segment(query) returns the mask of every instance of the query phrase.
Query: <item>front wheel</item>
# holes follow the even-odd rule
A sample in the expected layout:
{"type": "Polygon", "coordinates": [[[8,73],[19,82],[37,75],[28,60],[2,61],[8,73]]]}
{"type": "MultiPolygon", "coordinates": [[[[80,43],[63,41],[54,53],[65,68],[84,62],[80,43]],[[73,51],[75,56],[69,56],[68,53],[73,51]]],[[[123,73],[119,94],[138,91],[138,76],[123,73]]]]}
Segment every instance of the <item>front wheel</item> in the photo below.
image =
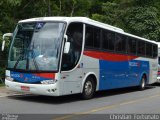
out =
{"type": "Polygon", "coordinates": [[[144,75],[141,80],[140,87],[139,85],[140,90],[144,90],[146,87],[146,77],[144,75]]]}
{"type": "Polygon", "coordinates": [[[82,98],[85,99],[91,99],[94,95],[96,87],[96,85],[93,78],[92,77],[88,77],[85,82],[84,85],[82,94],[82,98]]]}

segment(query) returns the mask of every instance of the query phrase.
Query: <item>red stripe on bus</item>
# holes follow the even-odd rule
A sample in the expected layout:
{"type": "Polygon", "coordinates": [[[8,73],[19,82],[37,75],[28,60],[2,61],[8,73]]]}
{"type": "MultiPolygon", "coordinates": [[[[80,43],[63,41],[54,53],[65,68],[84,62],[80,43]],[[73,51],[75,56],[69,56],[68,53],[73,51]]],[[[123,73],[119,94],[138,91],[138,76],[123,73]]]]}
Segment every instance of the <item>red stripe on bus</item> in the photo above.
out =
{"type": "Polygon", "coordinates": [[[50,79],[55,79],[55,73],[37,73],[33,75],[37,76],[50,79]]]}
{"type": "Polygon", "coordinates": [[[132,60],[138,57],[136,56],[127,55],[117,54],[106,52],[92,51],[84,51],[84,55],[98,59],[103,60],[111,61],[116,62],[132,60]]]}

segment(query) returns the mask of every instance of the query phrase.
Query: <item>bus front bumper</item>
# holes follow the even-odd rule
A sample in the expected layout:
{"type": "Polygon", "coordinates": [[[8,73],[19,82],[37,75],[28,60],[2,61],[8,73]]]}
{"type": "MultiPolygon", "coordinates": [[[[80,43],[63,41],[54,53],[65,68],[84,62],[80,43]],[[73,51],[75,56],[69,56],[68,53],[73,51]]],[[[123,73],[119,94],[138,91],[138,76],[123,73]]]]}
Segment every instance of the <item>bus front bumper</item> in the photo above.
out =
{"type": "Polygon", "coordinates": [[[32,84],[20,83],[12,81],[10,81],[6,79],[5,80],[6,89],[7,88],[10,90],[23,93],[29,93],[41,95],[54,96],[59,96],[59,92],[58,91],[56,82],[55,84],[46,84],[48,85],[44,84],[32,84]]]}

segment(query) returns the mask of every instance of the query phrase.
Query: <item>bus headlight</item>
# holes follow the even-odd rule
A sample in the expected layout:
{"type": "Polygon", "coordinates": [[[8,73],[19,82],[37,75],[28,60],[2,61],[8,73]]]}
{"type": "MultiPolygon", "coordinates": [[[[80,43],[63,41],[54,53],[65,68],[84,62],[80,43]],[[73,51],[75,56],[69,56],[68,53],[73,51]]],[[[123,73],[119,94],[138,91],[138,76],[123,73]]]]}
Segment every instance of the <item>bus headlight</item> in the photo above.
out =
{"type": "Polygon", "coordinates": [[[40,82],[43,84],[53,84],[58,80],[44,80],[40,82]]]}

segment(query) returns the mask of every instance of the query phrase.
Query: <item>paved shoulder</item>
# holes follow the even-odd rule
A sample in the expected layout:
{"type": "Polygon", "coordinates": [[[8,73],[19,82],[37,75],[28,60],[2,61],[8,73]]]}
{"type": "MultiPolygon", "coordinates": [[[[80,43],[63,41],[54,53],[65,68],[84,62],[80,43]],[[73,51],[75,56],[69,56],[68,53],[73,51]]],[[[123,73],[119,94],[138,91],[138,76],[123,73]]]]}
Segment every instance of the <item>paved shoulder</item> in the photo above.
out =
{"type": "Polygon", "coordinates": [[[9,90],[5,87],[0,87],[0,97],[3,97],[15,95],[22,95],[24,93],[19,93],[12,91],[9,90]]]}

